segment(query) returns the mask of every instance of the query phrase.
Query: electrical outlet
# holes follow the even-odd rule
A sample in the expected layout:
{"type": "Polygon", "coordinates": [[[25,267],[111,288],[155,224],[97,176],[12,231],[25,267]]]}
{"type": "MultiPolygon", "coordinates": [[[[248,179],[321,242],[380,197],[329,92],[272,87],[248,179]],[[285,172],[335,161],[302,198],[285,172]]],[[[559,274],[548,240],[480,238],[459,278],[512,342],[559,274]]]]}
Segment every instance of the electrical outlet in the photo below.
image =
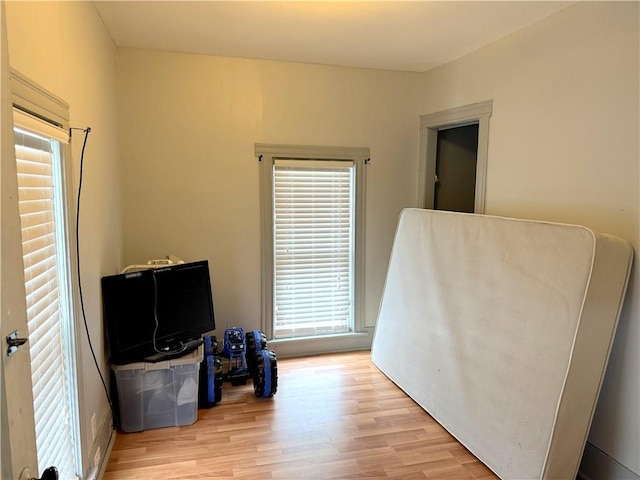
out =
{"type": "Polygon", "coordinates": [[[98,447],[94,456],[94,466],[97,467],[100,465],[101,455],[100,447],[98,447]]]}
{"type": "Polygon", "coordinates": [[[92,441],[95,441],[96,437],[97,431],[96,414],[94,413],[92,416],[91,420],[92,436],[92,441]]]}

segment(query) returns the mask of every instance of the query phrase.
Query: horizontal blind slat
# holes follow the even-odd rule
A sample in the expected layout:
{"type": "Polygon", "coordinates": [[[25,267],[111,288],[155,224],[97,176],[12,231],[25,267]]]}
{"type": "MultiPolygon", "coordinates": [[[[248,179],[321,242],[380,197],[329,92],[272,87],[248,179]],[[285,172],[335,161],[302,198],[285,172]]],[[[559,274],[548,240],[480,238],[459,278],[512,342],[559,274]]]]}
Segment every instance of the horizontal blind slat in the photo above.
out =
{"type": "Polygon", "coordinates": [[[16,151],[16,160],[19,171],[27,174],[34,173],[46,174],[52,171],[53,158],[51,151],[41,151],[34,149],[18,149],[16,151]]]}

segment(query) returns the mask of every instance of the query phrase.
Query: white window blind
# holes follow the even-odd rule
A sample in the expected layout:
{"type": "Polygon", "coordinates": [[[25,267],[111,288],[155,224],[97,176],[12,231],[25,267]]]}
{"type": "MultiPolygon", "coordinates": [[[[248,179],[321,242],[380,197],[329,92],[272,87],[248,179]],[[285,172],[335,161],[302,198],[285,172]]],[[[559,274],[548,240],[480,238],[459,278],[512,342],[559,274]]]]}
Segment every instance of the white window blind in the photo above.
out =
{"type": "MultiPolygon", "coordinates": [[[[68,298],[64,269],[66,256],[63,229],[61,224],[62,204],[59,141],[52,138],[51,132],[45,137],[20,128],[15,128],[15,137],[18,178],[18,192],[22,237],[27,309],[28,332],[34,402],[37,454],[39,470],[55,464],[61,479],[77,479],[74,466],[76,462],[70,405],[70,392],[64,339],[65,331],[64,321],[69,318],[68,298]]],[[[16,112],[15,123],[22,126],[26,123],[24,114],[16,112]]]]}
{"type": "Polygon", "coordinates": [[[354,297],[354,193],[355,166],[353,161],[328,161],[275,159],[273,170],[274,300],[274,338],[280,338],[342,333],[351,331],[353,323],[354,297]]]}

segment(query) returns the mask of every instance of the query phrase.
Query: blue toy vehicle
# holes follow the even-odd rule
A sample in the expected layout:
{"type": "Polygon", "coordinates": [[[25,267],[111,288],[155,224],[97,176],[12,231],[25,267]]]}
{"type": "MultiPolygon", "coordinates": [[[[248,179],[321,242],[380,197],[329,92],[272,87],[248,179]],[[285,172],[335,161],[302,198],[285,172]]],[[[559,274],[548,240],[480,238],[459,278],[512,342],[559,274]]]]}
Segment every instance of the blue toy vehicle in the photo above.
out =
{"type": "Polygon", "coordinates": [[[225,330],[223,342],[223,348],[222,355],[228,359],[228,366],[226,374],[223,375],[223,380],[230,381],[232,385],[236,386],[245,384],[249,377],[249,372],[247,367],[246,356],[245,336],[243,328],[238,327],[233,327],[225,330]]]}
{"type": "Polygon", "coordinates": [[[258,330],[253,330],[246,333],[241,327],[233,327],[225,330],[223,342],[222,356],[228,359],[226,372],[222,376],[223,381],[228,381],[233,385],[244,385],[250,377],[253,381],[254,392],[257,397],[272,397],[277,391],[277,361],[275,352],[267,350],[266,334],[258,330]]]}

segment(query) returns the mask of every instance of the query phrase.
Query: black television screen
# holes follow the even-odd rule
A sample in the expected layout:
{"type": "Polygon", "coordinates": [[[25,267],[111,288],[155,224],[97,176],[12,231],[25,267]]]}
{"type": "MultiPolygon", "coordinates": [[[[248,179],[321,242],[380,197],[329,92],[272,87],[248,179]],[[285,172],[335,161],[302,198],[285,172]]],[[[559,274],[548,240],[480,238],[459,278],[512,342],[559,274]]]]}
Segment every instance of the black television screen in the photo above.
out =
{"type": "Polygon", "coordinates": [[[213,302],[208,260],[178,264],[103,277],[102,284],[103,311],[112,363],[119,364],[143,361],[158,361],[185,353],[200,344],[202,335],[215,329],[213,302]]]}

